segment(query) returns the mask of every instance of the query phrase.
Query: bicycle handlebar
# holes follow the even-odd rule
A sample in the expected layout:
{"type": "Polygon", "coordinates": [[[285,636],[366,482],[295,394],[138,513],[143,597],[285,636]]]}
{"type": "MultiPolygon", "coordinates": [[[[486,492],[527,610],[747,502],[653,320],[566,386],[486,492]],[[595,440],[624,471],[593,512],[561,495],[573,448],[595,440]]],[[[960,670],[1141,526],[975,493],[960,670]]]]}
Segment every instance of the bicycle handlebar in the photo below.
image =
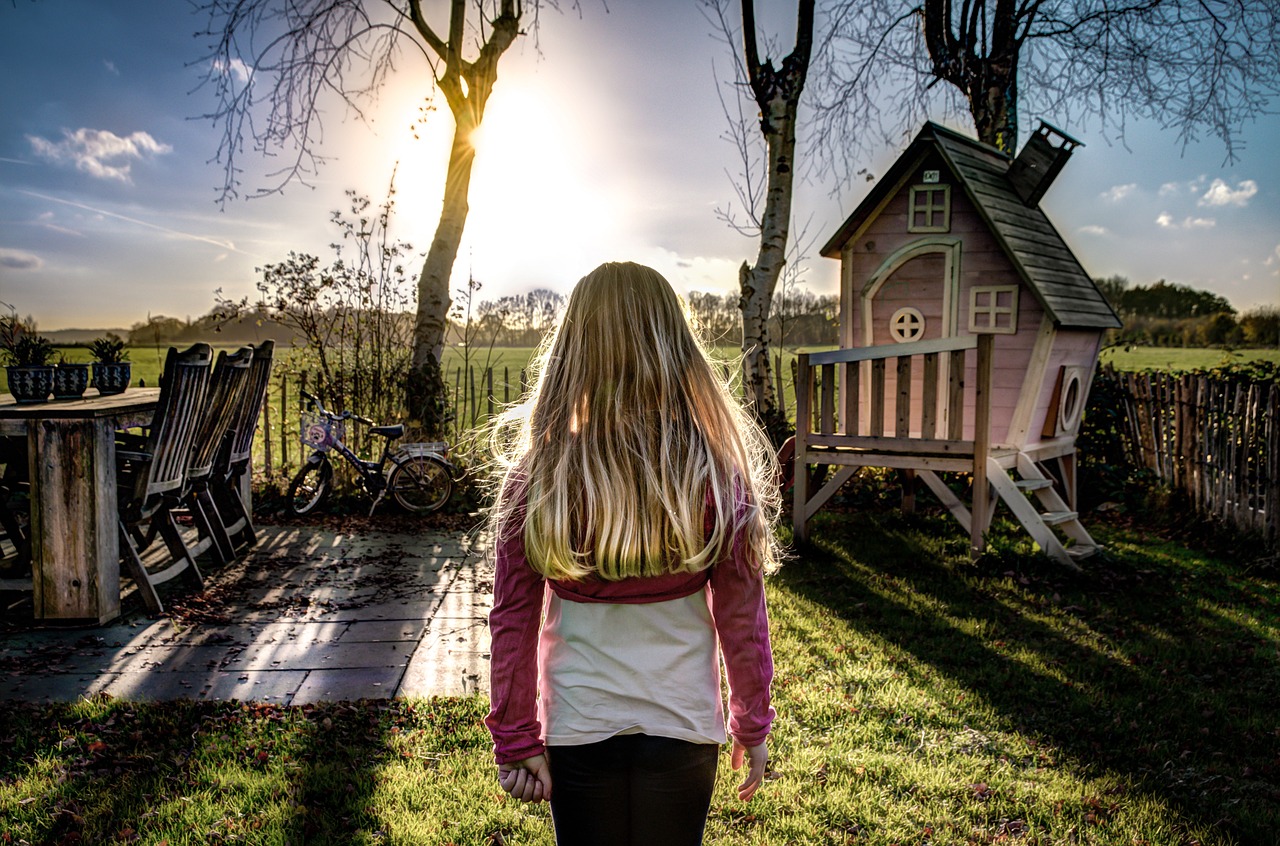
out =
{"type": "Polygon", "coordinates": [[[357,414],[349,410],[344,411],[340,414],[336,414],[324,408],[318,397],[304,390],[300,389],[299,394],[301,398],[314,404],[321,413],[333,419],[352,420],[370,426],[376,425],[372,420],[357,414]]]}

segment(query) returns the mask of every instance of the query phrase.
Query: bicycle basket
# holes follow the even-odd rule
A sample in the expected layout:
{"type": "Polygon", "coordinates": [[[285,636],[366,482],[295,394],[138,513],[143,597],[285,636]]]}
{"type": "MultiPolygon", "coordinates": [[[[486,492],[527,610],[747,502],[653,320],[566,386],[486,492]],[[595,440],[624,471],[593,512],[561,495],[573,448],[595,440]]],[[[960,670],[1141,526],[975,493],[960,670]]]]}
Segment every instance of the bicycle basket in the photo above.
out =
{"type": "Polygon", "coordinates": [[[326,451],[336,444],[342,437],[345,431],[342,420],[331,420],[316,413],[303,413],[300,419],[301,439],[304,444],[320,451],[326,451]]]}

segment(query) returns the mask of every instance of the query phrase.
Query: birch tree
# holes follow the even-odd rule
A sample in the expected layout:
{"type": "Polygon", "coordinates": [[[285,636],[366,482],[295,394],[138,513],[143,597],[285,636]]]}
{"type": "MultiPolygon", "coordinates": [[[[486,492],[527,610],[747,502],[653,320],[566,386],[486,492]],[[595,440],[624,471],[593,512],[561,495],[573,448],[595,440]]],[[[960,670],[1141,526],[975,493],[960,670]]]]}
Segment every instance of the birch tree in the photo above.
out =
{"type": "Polygon", "coordinates": [[[500,58],[529,25],[536,25],[539,0],[452,0],[430,4],[419,0],[205,0],[198,5],[209,21],[201,35],[211,40],[203,62],[216,105],[206,116],[222,130],[216,159],[223,171],[220,202],[240,196],[243,174],[241,158],[245,149],[280,160],[281,166],[267,175],[268,184],[250,191],[250,197],[276,193],[292,182],[307,184],[323,164],[324,104],[336,100],[360,118],[393,73],[418,73],[428,106],[435,92],[443,96],[454,122],[441,214],[418,278],[416,316],[406,397],[409,413],[434,437],[442,432],[444,387],[439,368],[450,306],[449,283],[467,218],[469,188],[475,153],[470,137],[480,126],[497,79],[500,58]],[[433,14],[445,20],[443,30],[428,16],[433,14]]]}
{"type": "MultiPolygon", "coordinates": [[[[798,0],[794,48],[775,66],[772,58],[761,54],[754,0],[740,0],[742,55],[734,54],[738,78],[749,91],[758,112],[758,126],[764,146],[764,179],[758,212],[751,164],[748,160],[737,192],[751,212],[752,224],[760,236],[754,263],[743,262],[739,274],[744,389],[758,419],[777,441],[788,426],[784,409],[780,409],[770,359],[770,311],[777,285],[787,262],[796,162],[796,139],[799,107],[809,69],[813,43],[815,0],[798,0]]],[[[708,0],[706,8],[728,40],[733,41],[730,5],[733,0],[708,0]]],[[[746,139],[739,138],[740,149],[746,139]]]]}
{"type": "Polygon", "coordinates": [[[1222,142],[1228,161],[1237,156],[1241,125],[1265,111],[1280,89],[1280,5],[1273,0],[828,0],[823,8],[832,26],[815,59],[817,137],[822,138],[823,165],[847,179],[867,150],[885,143],[895,147],[926,118],[944,110],[956,115],[967,111],[979,139],[1012,155],[1017,147],[1020,113],[1030,110],[1065,126],[1096,119],[1104,131],[1123,137],[1129,119],[1152,119],[1173,132],[1183,146],[1206,133],[1222,142]]]}

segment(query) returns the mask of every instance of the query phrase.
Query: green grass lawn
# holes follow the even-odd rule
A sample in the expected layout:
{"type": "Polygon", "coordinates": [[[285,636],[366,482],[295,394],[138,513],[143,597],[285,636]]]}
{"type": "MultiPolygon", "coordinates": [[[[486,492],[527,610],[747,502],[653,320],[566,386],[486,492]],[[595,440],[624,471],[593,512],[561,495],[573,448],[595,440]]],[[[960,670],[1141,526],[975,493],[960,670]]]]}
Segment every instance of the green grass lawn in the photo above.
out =
{"type": "MultiPolygon", "coordinates": [[[[1075,576],[1033,554],[1029,541],[998,520],[991,554],[971,564],[965,536],[948,516],[826,512],[813,523],[813,542],[770,579],[768,589],[776,659],[775,723],[768,782],[750,805],[737,802],[725,756],[706,841],[721,844],[1076,844],[1146,846],[1274,843],[1280,795],[1280,613],[1274,566],[1213,560],[1136,526],[1090,525],[1109,551],[1075,576]]],[[[524,806],[505,799],[492,776],[482,697],[298,707],[179,702],[143,705],[103,699],[59,706],[0,705],[0,843],[546,844],[553,842],[546,806],[524,806]]]]}
{"type": "Polygon", "coordinates": [[[1280,364],[1280,349],[1243,349],[1231,351],[1205,348],[1129,347],[1111,347],[1103,350],[1100,359],[1102,363],[1110,363],[1118,369],[1127,371],[1162,370],[1182,371],[1213,368],[1227,364],[1261,360],[1280,364]]]}

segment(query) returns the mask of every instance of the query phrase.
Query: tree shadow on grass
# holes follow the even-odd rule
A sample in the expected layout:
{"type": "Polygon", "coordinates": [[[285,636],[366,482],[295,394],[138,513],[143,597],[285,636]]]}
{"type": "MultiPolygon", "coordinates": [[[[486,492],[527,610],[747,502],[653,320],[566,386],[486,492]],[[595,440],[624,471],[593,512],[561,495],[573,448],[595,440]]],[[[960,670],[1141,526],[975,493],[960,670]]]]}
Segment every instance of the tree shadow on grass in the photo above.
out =
{"type": "Polygon", "coordinates": [[[1280,739],[1273,719],[1280,694],[1276,636],[1277,600],[1274,584],[1249,578],[1225,564],[1156,545],[1131,530],[1108,529],[1111,552],[1084,562],[1078,575],[996,536],[996,551],[971,564],[967,561],[966,542],[943,517],[909,517],[887,513],[850,515],[827,512],[814,519],[811,544],[776,577],[778,586],[826,608],[853,627],[883,639],[988,702],[1014,728],[1062,751],[1082,773],[1110,772],[1164,800],[1190,823],[1223,831],[1245,843],[1272,842],[1280,790],[1280,739]],[[944,537],[935,548],[921,542],[944,537]]]}
{"type": "Polygon", "coordinates": [[[5,822],[2,842],[65,845],[120,843],[214,844],[251,843],[333,844],[430,843],[485,844],[494,842],[551,843],[544,809],[504,803],[490,772],[488,736],[480,722],[487,704],[479,698],[347,702],[289,708],[251,703],[178,701],[147,704],[103,698],[52,707],[0,702],[0,718],[14,731],[0,741],[0,813],[5,822]]]}

